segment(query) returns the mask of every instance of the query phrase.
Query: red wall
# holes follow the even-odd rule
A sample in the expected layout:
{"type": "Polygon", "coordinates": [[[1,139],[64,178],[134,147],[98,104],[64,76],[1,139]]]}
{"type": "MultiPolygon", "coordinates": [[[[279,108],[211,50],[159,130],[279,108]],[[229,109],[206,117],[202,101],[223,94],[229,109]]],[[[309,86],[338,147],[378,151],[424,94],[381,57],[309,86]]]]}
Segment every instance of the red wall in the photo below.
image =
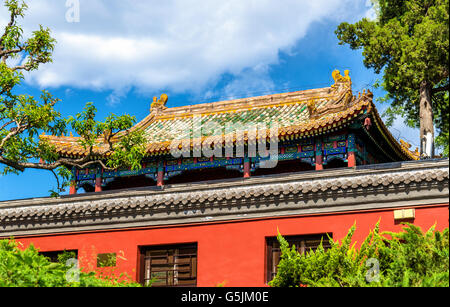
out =
{"type": "MultiPolygon", "coordinates": [[[[269,218],[231,222],[211,223],[207,224],[122,230],[54,235],[38,237],[15,238],[26,246],[32,243],[41,251],[52,251],[77,249],[81,268],[95,269],[96,253],[116,253],[126,259],[117,258],[117,272],[127,272],[133,279],[137,278],[138,256],[138,246],[186,243],[198,242],[198,259],[197,282],[198,286],[214,286],[225,281],[227,286],[265,286],[266,255],[265,246],[265,238],[277,236],[277,227],[282,235],[300,235],[307,234],[332,233],[334,239],[342,239],[347,233],[349,228],[356,222],[357,228],[353,238],[359,245],[381,218],[380,227],[382,231],[400,231],[403,226],[394,223],[393,210],[388,210],[357,212],[351,212],[340,214],[307,215],[281,218],[269,218]]],[[[449,226],[449,213],[448,204],[416,208],[416,217],[413,224],[420,226],[425,232],[435,223],[437,230],[441,230],[449,226]]]]}

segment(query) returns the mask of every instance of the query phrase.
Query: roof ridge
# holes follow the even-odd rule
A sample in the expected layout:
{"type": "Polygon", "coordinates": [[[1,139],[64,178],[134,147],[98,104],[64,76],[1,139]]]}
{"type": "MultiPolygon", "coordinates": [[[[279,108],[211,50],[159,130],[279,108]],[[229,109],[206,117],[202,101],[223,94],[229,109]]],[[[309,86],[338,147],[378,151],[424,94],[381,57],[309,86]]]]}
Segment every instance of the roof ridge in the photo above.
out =
{"type": "Polygon", "coordinates": [[[236,108],[236,110],[245,110],[249,108],[249,103],[251,103],[250,107],[263,107],[282,104],[286,103],[286,99],[291,99],[291,102],[299,102],[305,100],[316,98],[325,98],[334,92],[333,87],[326,87],[324,88],[303,90],[299,91],[281,93],[271,94],[260,96],[256,96],[211,102],[198,104],[181,106],[166,108],[157,116],[159,117],[162,115],[175,115],[179,112],[181,116],[183,115],[182,111],[188,110],[189,113],[205,113],[214,112],[214,113],[222,111],[228,111],[226,108],[231,106],[236,108]],[[323,97],[309,97],[314,94],[324,94],[320,92],[326,92],[327,96],[323,97]]]}
{"type": "Polygon", "coordinates": [[[152,105],[152,114],[155,110],[157,115],[166,114],[182,113],[187,109],[190,113],[198,111],[209,110],[219,111],[217,108],[233,105],[237,106],[245,104],[242,109],[248,109],[247,104],[252,102],[255,107],[278,104],[273,99],[278,99],[278,103],[282,103],[283,99],[290,98],[289,96],[301,96],[294,98],[298,100],[321,99],[330,98],[333,94],[338,95],[345,91],[351,90],[352,84],[348,69],[344,72],[344,76],[341,75],[339,70],[335,70],[331,73],[335,83],[327,87],[288,92],[241,98],[204,103],[184,106],[173,107],[169,108],[165,106],[168,100],[168,96],[162,93],[160,101],[155,96],[152,105]],[[325,95],[320,97],[315,97],[313,96],[319,94],[325,95]],[[270,102],[268,105],[266,100],[270,98],[270,102]],[[313,97],[308,97],[312,95],[313,97]]]}

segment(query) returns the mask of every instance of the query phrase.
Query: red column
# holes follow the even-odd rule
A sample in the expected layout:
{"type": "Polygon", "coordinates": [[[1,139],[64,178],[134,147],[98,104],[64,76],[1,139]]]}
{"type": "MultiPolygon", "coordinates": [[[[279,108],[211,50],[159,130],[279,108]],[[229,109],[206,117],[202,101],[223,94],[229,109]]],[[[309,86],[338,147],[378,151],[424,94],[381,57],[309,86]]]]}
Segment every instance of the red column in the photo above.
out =
{"type": "Polygon", "coordinates": [[[157,178],[157,186],[163,186],[164,184],[164,172],[162,171],[158,171],[157,178]]]}
{"type": "Polygon", "coordinates": [[[72,170],[74,178],[75,179],[71,181],[69,193],[70,195],[74,195],[77,194],[76,181],[76,180],[78,176],[78,170],[74,168],[72,170]]]}
{"type": "Polygon", "coordinates": [[[354,134],[349,134],[347,138],[347,142],[348,158],[347,157],[348,163],[348,167],[355,167],[356,165],[356,158],[355,153],[357,149],[356,147],[355,136],[354,134]]]}
{"type": "Polygon", "coordinates": [[[244,160],[244,178],[249,178],[251,177],[250,166],[250,158],[249,160],[248,158],[244,160]]]}
{"type": "Polygon", "coordinates": [[[323,157],[321,156],[316,156],[316,160],[315,164],[316,170],[323,170],[323,157]]]}
{"type": "Polygon", "coordinates": [[[159,168],[158,166],[157,181],[157,186],[164,186],[164,165],[161,161],[159,168]]]}
{"type": "Polygon", "coordinates": [[[70,187],[70,188],[69,194],[71,195],[73,195],[77,194],[76,183],[76,181],[72,181],[70,187]]]}
{"type": "Polygon", "coordinates": [[[101,176],[97,175],[96,179],[95,188],[95,192],[101,192],[102,190],[102,185],[101,187],[102,181],[102,180],[101,176]]]}
{"type": "Polygon", "coordinates": [[[324,156],[323,147],[322,139],[316,137],[315,140],[315,145],[314,147],[316,156],[315,161],[315,169],[318,170],[323,170],[323,154],[324,156]]]}
{"type": "Polygon", "coordinates": [[[356,163],[355,152],[349,152],[348,155],[348,167],[355,167],[356,165],[356,163]]]}

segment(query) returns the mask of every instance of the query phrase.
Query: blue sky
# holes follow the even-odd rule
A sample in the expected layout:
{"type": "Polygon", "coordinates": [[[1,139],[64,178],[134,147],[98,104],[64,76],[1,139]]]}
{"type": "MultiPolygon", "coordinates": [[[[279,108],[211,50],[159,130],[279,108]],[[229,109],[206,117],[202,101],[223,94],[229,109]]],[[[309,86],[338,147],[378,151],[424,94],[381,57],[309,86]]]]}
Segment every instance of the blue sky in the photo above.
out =
{"type": "MultiPolygon", "coordinates": [[[[363,66],[361,51],[353,51],[347,46],[339,46],[334,32],[340,21],[354,22],[365,16],[374,16],[370,4],[364,0],[320,0],[314,1],[290,0],[274,1],[270,0],[220,1],[174,0],[160,1],[84,0],[67,2],[54,0],[33,0],[23,23],[26,35],[40,24],[48,26],[58,41],[54,54],[54,62],[28,75],[18,91],[38,96],[41,89],[46,89],[63,101],[57,107],[64,116],[72,115],[82,110],[86,102],[93,101],[97,107],[99,121],[110,113],[134,115],[139,122],[148,114],[152,97],[166,92],[169,96],[168,107],[324,87],[332,85],[331,71],[350,69],[354,93],[370,88],[378,98],[385,92],[372,88],[375,80],[382,78],[363,66]],[[76,9],[79,3],[79,22],[70,22],[69,10],[76,9]]],[[[0,177],[0,200],[5,200],[48,196],[56,184],[52,174],[44,171],[27,170],[19,176],[11,175],[0,177]]],[[[418,130],[407,128],[399,118],[391,129],[393,135],[418,146],[418,130]]],[[[4,27],[8,16],[2,6],[0,12],[0,30],[4,27]]],[[[387,106],[377,104],[381,114],[387,106]]]]}

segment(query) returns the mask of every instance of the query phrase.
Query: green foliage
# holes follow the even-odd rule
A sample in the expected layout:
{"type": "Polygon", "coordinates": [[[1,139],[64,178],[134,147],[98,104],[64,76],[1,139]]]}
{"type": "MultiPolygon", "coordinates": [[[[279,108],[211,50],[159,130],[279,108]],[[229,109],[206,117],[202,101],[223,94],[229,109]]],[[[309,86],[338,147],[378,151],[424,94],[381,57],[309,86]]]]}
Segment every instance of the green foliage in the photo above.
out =
{"type": "Polygon", "coordinates": [[[406,124],[412,127],[419,127],[419,91],[421,82],[426,82],[431,92],[435,124],[440,133],[437,142],[448,154],[449,104],[448,100],[449,82],[449,0],[417,0],[397,1],[379,0],[373,1],[377,14],[377,20],[370,20],[364,18],[354,24],[342,23],[338,26],[336,33],[341,44],[348,44],[351,49],[363,49],[364,63],[367,68],[373,68],[377,74],[383,72],[384,76],[380,85],[387,91],[387,95],[380,101],[389,101],[391,105],[384,114],[387,118],[388,123],[392,123],[393,118],[400,116],[404,118],[406,124]]]}
{"type": "Polygon", "coordinates": [[[83,111],[74,117],[70,116],[67,121],[75,132],[81,136],[80,143],[86,150],[92,150],[94,146],[104,143],[109,144],[110,155],[106,165],[111,168],[116,169],[120,167],[129,167],[133,170],[137,170],[141,168],[141,161],[144,157],[146,152],[146,141],[143,131],[138,129],[131,130],[136,121],[135,117],[128,115],[124,115],[118,116],[114,114],[109,115],[104,122],[95,121],[95,117],[97,110],[93,104],[89,101],[86,105],[83,111]],[[120,134],[120,138],[114,142],[114,138],[120,134]]]}
{"type": "Polygon", "coordinates": [[[57,256],[58,260],[59,263],[63,264],[67,264],[70,259],[76,259],[77,257],[76,253],[72,251],[64,251],[64,252],[60,254],[57,256]]]}
{"type": "Polygon", "coordinates": [[[53,263],[47,258],[39,254],[37,249],[32,246],[23,250],[19,248],[19,244],[13,240],[0,240],[0,287],[139,287],[140,285],[122,278],[116,278],[109,276],[97,277],[95,272],[91,272],[87,273],[77,269],[69,260],[74,257],[74,253],[67,252],[58,256],[59,263],[53,263]]]}
{"type": "Polygon", "coordinates": [[[106,254],[103,254],[97,255],[97,267],[101,268],[108,267],[115,267],[116,265],[116,254],[114,253],[110,253],[106,254]]]}
{"type": "Polygon", "coordinates": [[[144,133],[142,130],[135,130],[133,131],[128,131],[123,135],[118,143],[114,144],[114,150],[112,154],[111,154],[107,163],[107,166],[115,169],[121,166],[125,166],[131,168],[131,170],[139,170],[141,167],[140,161],[144,158],[146,151],[146,141],[144,133]]]}
{"type": "Polygon", "coordinates": [[[60,100],[44,90],[39,98],[24,94],[17,93],[16,88],[24,79],[23,71],[30,71],[37,70],[40,65],[52,62],[52,55],[56,42],[51,36],[51,31],[41,26],[27,39],[22,38],[23,31],[17,20],[23,18],[27,7],[25,1],[13,0],[5,0],[4,4],[10,15],[10,20],[6,26],[3,33],[0,37],[0,164],[2,168],[0,174],[5,175],[10,173],[19,174],[28,168],[41,169],[51,171],[55,176],[58,187],[50,191],[52,196],[57,196],[69,185],[70,171],[73,167],[84,168],[90,165],[99,164],[106,169],[112,170],[121,167],[129,167],[135,170],[141,168],[141,163],[146,151],[144,134],[137,129],[130,129],[136,121],[134,117],[127,115],[118,116],[111,114],[102,122],[95,120],[97,110],[92,103],[87,103],[84,109],[76,115],[64,119],[55,107],[60,100]],[[69,128],[80,136],[80,143],[88,154],[81,158],[60,157],[57,153],[55,147],[45,140],[39,138],[40,134],[60,136],[67,134],[69,128]],[[94,149],[106,144],[107,148],[100,157],[94,149]],[[9,60],[15,58],[24,59],[15,66],[9,65],[9,60]],[[109,162],[107,157],[112,157],[109,162]]]}
{"type": "Polygon", "coordinates": [[[296,251],[295,247],[290,248],[288,243],[279,233],[278,237],[282,253],[276,277],[268,285],[275,287],[297,287],[303,285],[318,287],[399,287],[407,286],[422,287],[449,287],[449,232],[448,228],[442,232],[434,231],[434,226],[424,234],[419,227],[408,223],[403,232],[395,233],[388,232],[379,234],[379,222],[357,250],[351,242],[355,229],[355,224],[341,242],[330,240],[331,248],[325,251],[321,244],[317,250],[301,254],[296,251]]]}

